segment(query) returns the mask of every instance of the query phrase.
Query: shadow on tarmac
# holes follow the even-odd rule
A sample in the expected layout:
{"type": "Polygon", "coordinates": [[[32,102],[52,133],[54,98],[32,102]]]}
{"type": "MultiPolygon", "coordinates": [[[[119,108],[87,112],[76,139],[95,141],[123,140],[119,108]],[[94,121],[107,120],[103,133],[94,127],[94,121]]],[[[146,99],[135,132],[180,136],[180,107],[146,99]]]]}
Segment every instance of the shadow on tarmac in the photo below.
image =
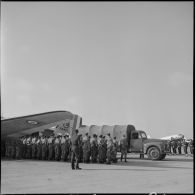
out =
{"type": "Polygon", "coordinates": [[[103,170],[101,171],[109,170],[113,170],[111,171],[115,170],[124,171],[122,170],[127,171],[147,171],[145,172],[149,171],[147,172],[156,171],[158,172],[159,171],[167,171],[165,170],[154,170],[140,169],[117,169],[111,168],[113,169],[107,168],[109,169],[104,168],[100,168],[100,169],[99,168],[97,169],[91,168],[93,169],[88,168],[84,168],[81,170],[100,170],[100,171],[103,170]]]}
{"type": "Polygon", "coordinates": [[[171,166],[170,164],[168,165],[164,163],[167,162],[165,163],[170,162],[171,162],[170,160],[164,161],[166,160],[160,161],[155,161],[147,160],[149,161],[141,160],[135,161],[131,161],[131,159],[127,159],[129,160],[125,163],[124,161],[124,163],[122,162],[123,163],[119,162],[114,165],[121,166],[134,166],[147,167],[162,168],[174,168],[178,169],[176,168],[189,169],[193,169],[193,168],[181,166],[171,166]]]}

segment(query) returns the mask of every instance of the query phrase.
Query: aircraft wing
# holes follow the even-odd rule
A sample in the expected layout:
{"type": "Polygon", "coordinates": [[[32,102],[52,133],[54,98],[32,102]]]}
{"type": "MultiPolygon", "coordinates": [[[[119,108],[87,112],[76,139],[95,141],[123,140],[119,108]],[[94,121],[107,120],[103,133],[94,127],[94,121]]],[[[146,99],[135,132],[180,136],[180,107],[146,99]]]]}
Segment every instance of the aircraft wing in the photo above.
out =
{"type": "Polygon", "coordinates": [[[183,139],[184,137],[184,135],[182,134],[177,134],[173,135],[160,138],[161,139],[166,140],[170,140],[171,142],[171,139],[178,140],[179,139],[183,139]]]}
{"type": "Polygon", "coordinates": [[[64,121],[68,119],[70,120],[74,120],[74,116],[78,116],[66,111],[52,111],[54,112],[49,112],[38,114],[31,115],[20,117],[13,118],[1,120],[1,139],[8,136],[9,137],[19,137],[23,135],[29,134],[43,130],[54,126],[60,124],[64,121]]]}

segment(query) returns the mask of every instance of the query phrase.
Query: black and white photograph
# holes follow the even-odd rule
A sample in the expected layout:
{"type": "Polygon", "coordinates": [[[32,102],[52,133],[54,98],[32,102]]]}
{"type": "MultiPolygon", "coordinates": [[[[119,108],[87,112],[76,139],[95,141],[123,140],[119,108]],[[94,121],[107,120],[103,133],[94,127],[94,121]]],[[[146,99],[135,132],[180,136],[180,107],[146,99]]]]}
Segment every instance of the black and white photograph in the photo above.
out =
{"type": "Polygon", "coordinates": [[[1,155],[1,194],[109,194],[120,193],[133,194],[137,193],[152,194],[194,193],[194,177],[193,162],[194,152],[193,117],[193,99],[194,5],[194,1],[1,1],[1,155]]]}

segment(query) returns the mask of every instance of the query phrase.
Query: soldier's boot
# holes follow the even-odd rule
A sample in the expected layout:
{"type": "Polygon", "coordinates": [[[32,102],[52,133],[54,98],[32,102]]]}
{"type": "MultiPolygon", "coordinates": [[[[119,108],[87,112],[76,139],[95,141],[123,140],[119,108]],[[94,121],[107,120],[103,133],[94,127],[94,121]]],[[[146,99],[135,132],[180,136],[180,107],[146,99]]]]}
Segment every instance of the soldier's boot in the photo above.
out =
{"type": "Polygon", "coordinates": [[[81,170],[83,168],[80,168],[77,164],[76,169],[77,170],[81,170]]]}

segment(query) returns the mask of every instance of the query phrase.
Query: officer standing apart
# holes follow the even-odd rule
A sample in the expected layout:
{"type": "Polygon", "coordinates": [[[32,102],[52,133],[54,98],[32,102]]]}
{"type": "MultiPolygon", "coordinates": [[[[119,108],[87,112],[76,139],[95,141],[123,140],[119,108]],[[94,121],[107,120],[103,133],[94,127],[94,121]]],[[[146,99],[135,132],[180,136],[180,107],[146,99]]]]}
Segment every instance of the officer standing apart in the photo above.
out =
{"type": "Polygon", "coordinates": [[[79,130],[78,132],[78,129],[75,130],[75,135],[72,136],[71,141],[71,166],[74,171],[75,167],[75,163],[74,162],[76,158],[76,169],[80,170],[82,168],[79,168],[79,150],[80,142],[79,144],[80,140],[80,136],[78,134],[79,130]]]}
{"type": "Polygon", "coordinates": [[[125,162],[127,162],[126,158],[127,160],[127,157],[128,143],[125,135],[122,136],[124,137],[120,140],[120,144],[121,158],[121,163],[123,159],[123,155],[125,159],[125,162]]]}

